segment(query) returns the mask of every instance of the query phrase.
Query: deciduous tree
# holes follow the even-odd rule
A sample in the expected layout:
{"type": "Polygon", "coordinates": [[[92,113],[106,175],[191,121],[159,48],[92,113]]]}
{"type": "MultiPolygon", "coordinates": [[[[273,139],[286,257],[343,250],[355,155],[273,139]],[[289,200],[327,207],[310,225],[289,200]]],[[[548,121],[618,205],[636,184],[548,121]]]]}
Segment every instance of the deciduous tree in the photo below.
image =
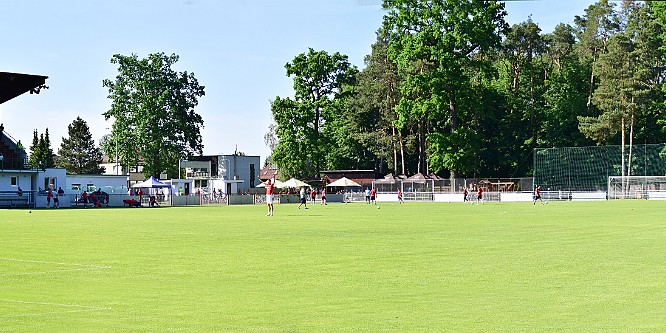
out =
{"type": "MultiPolygon", "coordinates": [[[[112,57],[111,64],[118,64],[118,74],[114,80],[106,79],[102,83],[109,91],[108,98],[112,100],[111,109],[103,113],[106,120],[113,118],[112,137],[108,142],[119,142],[119,153],[123,166],[138,166],[139,158],[143,158],[143,172],[145,176],[158,176],[165,171],[170,175],[177,175],[179,161],[189,155],[202,153],[203,147],[200,131],[203,126],[203,118],[193,110],[198,104],[198,99],[206,93],[192,72],[177,72],[172,69],[179,59],[176,54],[150,53],[147,58],[141,59],[135,54],[128,56],[117,54],[112,57]]],[[[108,145],[103,148],[108,156],[115,156],[115,148],[108,145]]]]}

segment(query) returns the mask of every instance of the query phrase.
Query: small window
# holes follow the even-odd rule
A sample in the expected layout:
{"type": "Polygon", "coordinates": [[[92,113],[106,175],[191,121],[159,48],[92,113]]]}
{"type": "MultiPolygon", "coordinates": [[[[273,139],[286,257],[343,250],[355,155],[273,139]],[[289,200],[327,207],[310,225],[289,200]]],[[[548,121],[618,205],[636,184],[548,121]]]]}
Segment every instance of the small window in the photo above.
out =
{"type": "Polygon", "coordinates": [[[54,190],[57,188],[57,178],[53,177],[45,177],[44,180],[44,189],[47,190],[49,189],[54,190]]]}
{"type": "Polygon", "coordinates": [[[14,176],[12,176],[10,182],[11,180],[11,186],[18,186],[18,177],[14,176]]]}
{"type": "Polygon", "coordinates": [[[255,171],[255,166],[254,164],[250,164],[250,178],[249,176],[250,183],[250,187],[255,187],[255,176],[256,178],[255,171]]]}

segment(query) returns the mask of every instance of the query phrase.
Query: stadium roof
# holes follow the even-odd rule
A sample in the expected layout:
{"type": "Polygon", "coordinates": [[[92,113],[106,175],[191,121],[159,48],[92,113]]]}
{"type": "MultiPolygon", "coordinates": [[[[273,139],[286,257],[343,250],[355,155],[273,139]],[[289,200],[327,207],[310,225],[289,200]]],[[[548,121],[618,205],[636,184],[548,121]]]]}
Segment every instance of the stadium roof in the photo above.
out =
{"type": "Polygon", "coordinates": [[[45,87],[45,80],[49,77],[45,76],[4,72],[0,72],[0,104],[1,104],[29,91],[32,93],[39,93],[41,88],[45,87]]]}

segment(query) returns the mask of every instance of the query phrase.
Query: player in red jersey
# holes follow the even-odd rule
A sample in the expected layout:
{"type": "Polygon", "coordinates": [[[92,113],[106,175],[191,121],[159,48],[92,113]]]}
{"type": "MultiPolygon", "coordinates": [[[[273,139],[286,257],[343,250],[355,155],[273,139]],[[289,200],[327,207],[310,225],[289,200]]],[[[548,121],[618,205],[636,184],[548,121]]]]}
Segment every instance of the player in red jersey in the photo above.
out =
{"type": "Polygon", "coordinates": [[[273,216],[273,205],[274,185],[274,181],[272,182],[270,178],[265,184],[264,182],[266,189],[266,201],[268,209],[267,217],[268,216],[273,216]]]}
{"type": "Polygon", "coordinates": [[[543,205],[544,203],[541,197],[540,190],[540,186],[537,186],[534,191],[533,200],[533,205],[535,205],[537,200],[539,200],[542,204],[543,205]]]}
{"type": "Polygon", "coordinates": [[[483,205],[483,189],[482,187],[478,187],[477,194],[477,205],[481,202],[483,205]]]}

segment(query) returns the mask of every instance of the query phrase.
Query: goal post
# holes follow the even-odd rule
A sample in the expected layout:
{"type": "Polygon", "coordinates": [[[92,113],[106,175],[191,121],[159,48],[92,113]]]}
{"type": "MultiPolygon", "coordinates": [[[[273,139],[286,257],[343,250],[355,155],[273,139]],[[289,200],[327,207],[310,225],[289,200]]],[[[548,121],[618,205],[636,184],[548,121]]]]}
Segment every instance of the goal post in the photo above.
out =
{"type": "Polygon", "coordinates": [[[666,144],[635,144],[632,149],[631,162],[627,145],[623,152],[621,145],[577,147],[540,148],[534,149],[534,184],[541,186],[542,190],[559,191],[608,191],[611,183],[610,177],[622,176],[629,177],[639,176],[643,177],[666,176],[666,144]]]}
{"type": "Polygon", "coordinates": [[[608,179],[608,199],[639,199],[662,200],[666,200],[666,176],[610,176],[608,179]]]}

